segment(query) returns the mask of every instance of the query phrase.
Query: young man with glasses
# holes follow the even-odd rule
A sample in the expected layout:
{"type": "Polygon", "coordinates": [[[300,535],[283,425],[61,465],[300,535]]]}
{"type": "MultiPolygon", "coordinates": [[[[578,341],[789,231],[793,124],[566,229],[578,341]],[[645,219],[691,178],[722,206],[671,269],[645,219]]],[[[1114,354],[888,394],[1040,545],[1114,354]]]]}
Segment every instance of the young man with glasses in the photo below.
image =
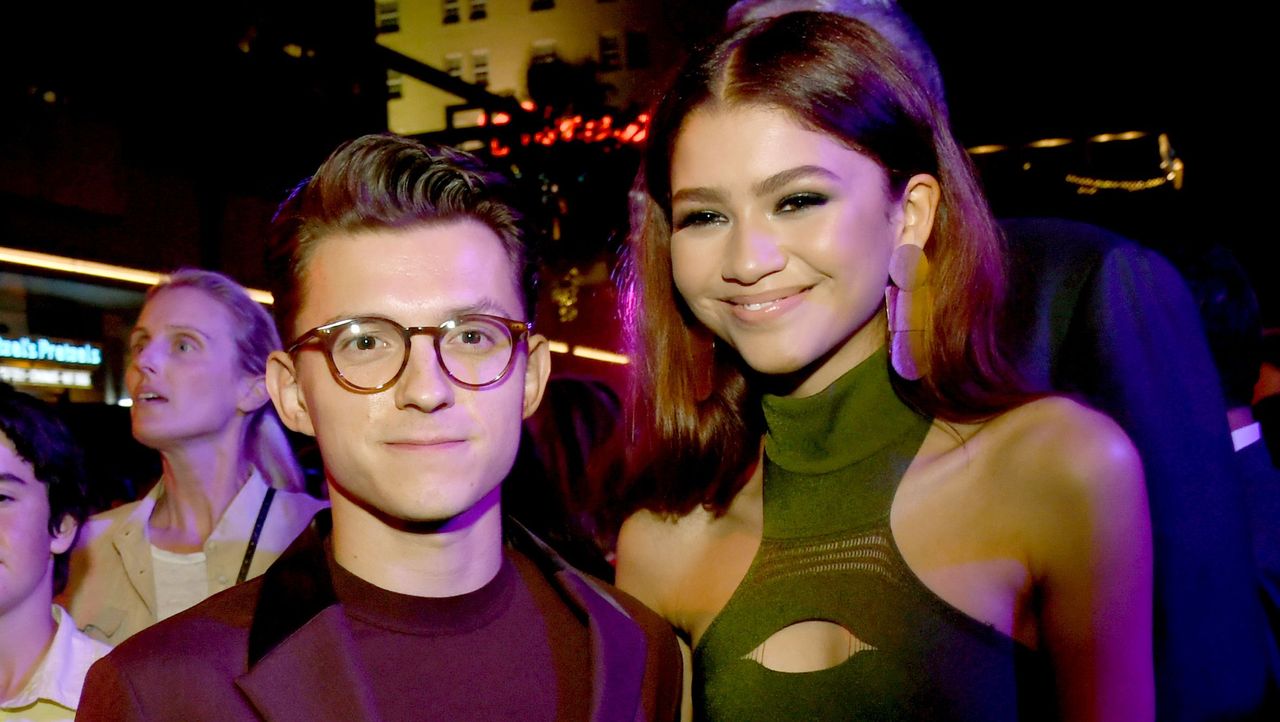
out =
{"type": "Polygon", "coordinates": [[[674,718],[678,708],[680,661],[670,628],[632,599],[579,574],[517,526],[504,542],[499,490],[515,459],[523,419],[537,407],[550,370],[547,341],[531,331],[532,276],[515,213],[501,198],[502,184],[465,154],[389,136],[366,136],[342,147],[285,201],[273,222],[269,262],[278,325],[290,345],[270,358],[267,385],[281,417],[292,429],[317,437],[332,506],[261,579],[233,589],[130,640],[91,671],[81,711],[84,719],[564,719],[629,720],[674,718]]]}

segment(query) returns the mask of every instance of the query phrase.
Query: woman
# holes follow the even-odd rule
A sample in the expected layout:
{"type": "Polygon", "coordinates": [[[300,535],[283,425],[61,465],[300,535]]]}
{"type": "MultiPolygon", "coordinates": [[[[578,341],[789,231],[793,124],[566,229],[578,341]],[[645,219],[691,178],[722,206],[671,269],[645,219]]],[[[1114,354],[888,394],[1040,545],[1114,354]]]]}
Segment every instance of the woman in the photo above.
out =
{"type": "Polygon", "coordinates": [[[151,289],[130,338],[130,357],[126,375],[134,438],[162,455],[161,479],[143,499],[91,517],[72,557],[71,578],[65,595],[74,618],[92,635],[113,644],[228,587],[263,572],[325,504],[301,492],[302,476],[264,387],[265,358],[282,345],[268,313],[231,279],[210,271],[180,270],[151,289]]]}
{"type": "Polygon", "coordinates": [[[1152,718],[1150,534],[1139,460],[1122,432],[1107,418],[1062,398],[1026,398],[998,354],[995,311],[1001,298],[999,236],[964,155],[938,111],[888,44],[859,22],[821,13],[795,13],[751,24],[694,54],[654,113],[625,284],[643,406],[634,410],[648,472],[629,492],[638,511],[623,524],[618,547],[618,585],[666,616],[691,643],[695,712],[706,719],[973,719],[1047,718],[1140,720],[1152,718]]]}

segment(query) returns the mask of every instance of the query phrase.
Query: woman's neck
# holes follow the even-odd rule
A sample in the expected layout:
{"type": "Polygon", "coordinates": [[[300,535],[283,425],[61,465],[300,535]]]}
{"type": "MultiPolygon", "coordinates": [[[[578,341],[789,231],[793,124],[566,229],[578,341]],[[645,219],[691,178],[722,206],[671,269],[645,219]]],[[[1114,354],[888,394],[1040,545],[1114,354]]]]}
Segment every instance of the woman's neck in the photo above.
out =
{"type": "Polygon", "coordinates": [[[149,528],[151,542],[157,547],[178,553],[190,553],[200,550],[233,500],[250,476],[252,469],[239,452],[239,443],[233,449],[226,443],[187,443],[179,448],[162,452],[163,471],[160,481],[163,490],[150,517],[149,528]]]}

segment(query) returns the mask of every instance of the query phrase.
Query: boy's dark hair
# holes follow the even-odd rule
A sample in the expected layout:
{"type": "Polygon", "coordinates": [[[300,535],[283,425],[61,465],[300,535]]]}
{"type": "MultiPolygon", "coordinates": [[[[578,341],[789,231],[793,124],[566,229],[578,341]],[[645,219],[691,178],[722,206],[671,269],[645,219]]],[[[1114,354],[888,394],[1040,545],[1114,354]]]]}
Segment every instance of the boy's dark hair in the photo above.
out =
{"type": "MultiPolygon", "coordinates": [[[[29,395],[17,391],[7,384],[0,383],[0,429],[13,445],[18,455],[33,466],[36,478],[46,487],[50,510],[48,525],[50,536],[55,535],[67,515],[76,522],[76,536],[87,516],[89,507],[87,482],[80,447],[67,427],[49,405],[29,395]]],[[[68,579],[69,551],[55,556],[54,571],[54,594],[61,592],[68,579]]]]}
{"type": "Polygon", "coordinates": [[[314,175],[297,186],[279,208],[271,223],[266,258],[277,325],[286,344],[302,330],[293,328],[304,290],[302,279],[316,244],[331,235],[374,230],[406,229],[421,225],[470,219],[483,223],[498,236],[512,264],[530,321],[534,310],[535,282],[533,267],[520,225],[520,216],[507,199],[508,185],[503,177],[486,169],[476,157],[451,148],[425,145],[410,139],[385,134],[365,136],[341,145],[319,168],[314,175]]]}

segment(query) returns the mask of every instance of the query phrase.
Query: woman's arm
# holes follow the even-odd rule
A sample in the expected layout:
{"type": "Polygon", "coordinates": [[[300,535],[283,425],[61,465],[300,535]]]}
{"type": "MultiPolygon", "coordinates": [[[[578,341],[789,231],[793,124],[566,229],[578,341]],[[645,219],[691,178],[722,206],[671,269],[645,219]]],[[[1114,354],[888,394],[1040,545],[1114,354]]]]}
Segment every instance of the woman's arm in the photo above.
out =
{"type": "Polygon", "coordinates": [[[678,523],[648,511],[639,511],[627,519],[620,529],[616,547],[616,586],[634,597],[676,626],[683,665],[683,685],[680,718],[683,722],[692,721],[691,682],[691,651],[683,632],[673,619],[672,609],[667,597],[676,585],[678,560],[688,558],[688,549],[681,550],[675,537],[679,534],[678,523]]]}
{"type": "Polygon", "coordinates": [[[1030,434],[1040,442],[1020,445],[1019,457],[1040,501],[1031,506],[1028,543],[1032,570],[1038,582],[1041,642],[1052,659],[1063,720],[1149,720],[1155,717],[1152,634],[1152,560],[1150,522],[1140,459],[1126,436],[1109,418],[1061,398],[1036,403],[1052,418],[1036,424],[1042,432],[1030,434]]]}

